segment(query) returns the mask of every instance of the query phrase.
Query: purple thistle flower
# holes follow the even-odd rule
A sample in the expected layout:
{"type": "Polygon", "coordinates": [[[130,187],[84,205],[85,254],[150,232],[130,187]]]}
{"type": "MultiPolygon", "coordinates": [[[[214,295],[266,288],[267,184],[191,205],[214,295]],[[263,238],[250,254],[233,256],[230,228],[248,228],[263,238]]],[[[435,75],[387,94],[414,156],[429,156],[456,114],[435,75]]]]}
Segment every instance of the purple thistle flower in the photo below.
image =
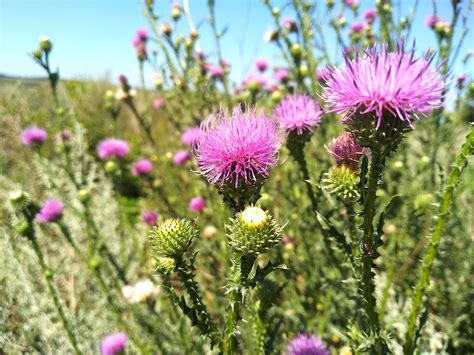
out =
{"type": "Polygon", "coordinates": [[[314,127],[318,126],[321,121],[322,111],[319,107],[316,101],[305,95],[286,96],[274,110],[275,116],[277,116],[280,122],[281,127],[285,129],[288,132],[295,132],[298,136],[308,131],[312,131],[314,127]]]}
{"type": "Polygon", "coordinates": [[[434,15],[431,15],[427,16],[424,23],[428,27],[434,28],[438,22],[441,22],[441,18],[438,16],[434,15]]]}
{"type": "Polygon", "coordinates": [[[195,197],[191,199],[189,203],[189,207],[192,211],[197,212],[201,212],[205,207],[207,203],[205,199],[202,197],[195,197]]]}
{"type": "Polygon", "coordinates": [[[282,82],[287,80],[289,76],[289,70],[286,68],[279,68],[274,71],[273,78],[278,81],[282,82]]]}
{"type": "Polygon", "coordinates": [[[150,226],[155,226],[157,221],[158,215],[159,214],[154,211],[144,211],[142,215],[142,221],[146,224],[150,226]]]}
{"type": "Polygon", "coordinates": [[[21,142],[26,145],[39,144],[44,143],[48,136],[46,131],[42,129],[35,127],[29,127],[25,129],[24,129],[21,136],[21,142]]]}
{"type": "Polygon", "coordinates": [[[316,79],[317,77],[318,81],[325,82],[330,78],[331,73],[331,69],[327,66],[323,68],[317,70],[316,75],[316,79]]]}
{"type": "Polygon", "coordinates": [[[101,355],[114,355],[124,350],[128,340],[128,336],[125,333],[119,332],[114,334],[107,336],[102,339],[100,347],[100,351],[101,355]]]}
{"type": "Polygon", "coordinates": [[[156,109],[160,109],[165,103],[165,99],[163,98],[157,98],[153,100],[153,107],[156,109]]]}
{"type": "Polygon", "coordinates": [[[268,176],[270,167],[277,163],[277,154],[282,141],[282,136],[276,123],[272,120],[260,114],[254,109],[248,108],[244,113],[240,107],[236,107],[232,112],[231,117],[224,113],[212,115],[201,126],[203,133],[195,149],[198,165],[202,173],[207,179],[210,184],[227,185],[239,187],[243,184],[255,182],[268,176]]]}
{"type": "Polygon", "coordinates": [[[126,141],[113,138],[109,138],[102,140],[99,144],[97,148],[98,156],[99,154],[100,159],[105,160],[111,157],[123,158],[129,153],[130,149],[129,145],[126,141]]]}
{"type": "Polygon", "coordinates": [[[348,7],[353,7],[358,6],[359,2],[359,0],[344,0],[345,5],[350,6],[348,7]]]}
{"type": "Polygon", "coordinates": [[[198,141],[201,134],[201,132],[200,128],[196,127],[191,127],[182,133],[181,138],[182,142],[187,145],[190,146],[194,146],[198,141]]]}
{"type": "Polygon", "coordinates": [[[224,75],[224,69],[220,66],[211,66],[210,69],[211,76],[215,78],[222,78],[224,75]]]}
{"type": "Polygon", "coordinates": [[[132,175],[137,176],[146,175],[151,173],[153,169],[153,166],[151,161],[146,159],[141,159],[136,161],[131,169],[132,175]]]}
{"type": "Polygon", "coordinates": [[[255,67],[261,72],[263,72],[267,70],[269,65],[268,61],[264,59],[257,59],[255,63],[255,67]]]}
{"type": "Polygon", "coordinates": [[[360,33],[364,30],[365,24],[362,22],[354,22],[351,26],[350,31],[353,33],[360,33]]]}
{"type": "Polygon", "coordinates": [[[321,339],[313,335],[308,335],[303,333],[299,333],[293,340],[291,340],[288,346],[287,353],[289,355],[330,355],[329,350],[321,339]]]}
{"type": "Polygon", "coordinates": [[[345,54],[345,67],[338,69],[332,68],[323,96],[324,100],[329,103],[330,111],[345,115],[344,121],[352,119],[356,113],[362,115],[373,113],[377,118],[377,130],[380,126],[383,114],[387,113],[406,122],[412,127],[411,115],[418,119],[418,115],[426,116],[434,109],[442,105],[441,98],[444,85],[443,78],[439,73],[439,67],[434,70],[431,66],[434,56],[428,53],[421,58],[415,58],[415,52],[414,47],[409,53],[405,52],[403,42],[399,42],[396,52],[389,52],[386,46],[364,50],[363,56],[356,55],[355,59],[351,59],[345,54]]]}
{"type": "Polygon", "coordinates": [[[334,138],[329,148],[330,153],[335,161],[337,166],[344,165],[356,172],[358,169],[359,160],[362,154],[362,149],[350,132],[343,132],[339,137],[334,138]]]}
{"type": "Polygon", "coordinates": [[[191,160],[191,156],[189,152],[184,150],[179,150],[181,151],[176,152],[173,158],[175,164],[179,166],[184,164],[188,161],[191,160]]]}
{"type": "Polygon", "coordinates": [[[377,11],[374,9],[367,9],[364,13],[364,18],[367,22],[367,23],[371,24],[373,23],[377,16],[377,11]]]}
{"type": "Polygon", "coordinates": [[[254,85],[260,87],[266,86],[267,80],[264,75],[260,72],[253,72],[255,73],[251,73],[246,76],[242,83],[245,86],[254,85]]]}
{"type": "Polygon", "coordinates": [[[39,213],[35,216],[37,220],[42,223],[46,223],[53,222],[59,220],[62,216],[63,211],[64,207],[63,203],[57,200],[53,199],[48,199],[42,206],[39,213]]]}
{"type": "Polygon", "coordinates": [[[146,41],[148,38],[149,34],[147,29],[145,28],[140,28],[142,29],[138,29],[136,33],[136,37],[142,39],[140,40],[146,41]]]}

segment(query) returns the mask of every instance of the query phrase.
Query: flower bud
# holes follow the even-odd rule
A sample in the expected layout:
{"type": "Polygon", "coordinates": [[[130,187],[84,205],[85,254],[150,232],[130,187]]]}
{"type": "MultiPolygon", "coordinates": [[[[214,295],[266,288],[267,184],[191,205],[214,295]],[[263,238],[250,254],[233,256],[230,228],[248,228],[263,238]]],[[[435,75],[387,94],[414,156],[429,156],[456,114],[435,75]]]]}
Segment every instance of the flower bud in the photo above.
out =
{"type": "Polygon", "coordinates": [[[252,255],[256,256],[265,252],[278,244],[281,240],[281,234],[282,230],[268,213],[260,208],[251,206],[239,213],[235,217],[227,227],[227,235],[229,243],[233,249],[245,255],[252,255]]]}
{"type": "Polygon", "coordinates": [[[176,261],[174,258],[164,257],[157,256],[156,258],[155,256],[156,269],[161,273],[165,274],[169,274],[175,270],[176,266],[176,261]]]}
{"type": "Polygon", "coordinates": [[[32,53],[31,53],[34,58],[38,60],[41,60],[42,54],[42,53],[41,49],[35,49],[37,50],[33,50],[32,53]]]}
{"type": "Polygon", "coordinates": [[[171,16],[174,21],[178,21],[179,20],[181,16],[181,12],[179,8],[177,7],[173,7],[171,11],[171,16]]]}
{"type": "Polygon", "coordinates": [[[280,90],[276,90],[271,94],[271,98],[273,102],[278,103],[279,103],[282,97],[282,92],[280,90]]]}
{"type": "Polygon", "coordinates": [[[90,191],[85,189],[80,189],[78,192],[78,199],[83,202],[85,202],[89,200],[91,196],[90,191]]]}
{"type": "Polygon", "coordinates": [[[161,33],[169,37],[172,33],[172,27],[168,22],[167,24],[166,22],[162,24],[161,29],[161,33]]]}
{"type": "Polygon", "coordinates": [[[267,42],[271,42],[278,41],[279,37],[279,33],[277,31],[271,30],[269,31],[267,31],[264,36],[264,40],[267,42]]]}
{"type": "Polygon", "coordinates": [[[292,55],[293,56],[298,58],[301,57],[302,51],[302,49],[300,45],[296,43],[292,45],[290,51],[292,55]]]}
{"type": "Polygon", "coordinates": [[[359,179],[357,175],[348,167],[345,165],[342,165],[331,168],[328,172],[325,173],[321,182],[321,188],[325,190],[330,193],[335,195],[347,202],[356,201],[359,197],[358,185],[359,179]]]}
{"type": "Polygon", "coordinates": [[[104,167],[104,168],[107,173],[111,173],[115,172],[118,168],[118,166],[116,162],[112,161],[107,161],[104,167]]]}
{"type": "Polygon", "coordinates": [[[215,226],[211,225],[207,225],[204,229],[202,233],[205,239],[209,240],[216,236],[218,234],[218,230],[215,226]]]}
{"type": "Polygon", "coordinates": [[[278,7],[274,7],[272,10],[272,14],[275,16],[279,16],[280,12],[280,9],[278,7]]]}
{"type": "Polygon", "coordinates": [[[39,43],[40,49],[46,53],[50,52],[52,48],[52,44],[48,37],[46,36],[41,36],[39,40],[39,43]]]}
{"type": "Polygon", "coordinates": [[[151,231],[150,236],[152,240],[153,249],[156,257],[179,258],[186,250],[192,242],[193,238],[197,236],[198,232],[197,228],[194,222],[186,219],[167,219],[151,231]]]}

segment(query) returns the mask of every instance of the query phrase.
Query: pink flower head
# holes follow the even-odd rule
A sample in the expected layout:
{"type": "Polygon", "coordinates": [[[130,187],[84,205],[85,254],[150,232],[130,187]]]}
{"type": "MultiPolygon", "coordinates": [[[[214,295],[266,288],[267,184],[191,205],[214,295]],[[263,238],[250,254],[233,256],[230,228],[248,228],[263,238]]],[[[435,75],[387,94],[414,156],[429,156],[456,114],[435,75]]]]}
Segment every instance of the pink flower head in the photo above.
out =
{"type": "Polygon", "coordinates": [[[211,76],[215,78],[222,78],[224,75],[224,69],[220,66],[211,66],[210,69],[211,76]]]}
{"type": "Polygon", "coordinates": [[[147,29],[145,28],[140,28],[142,29],[138,29],[136,33],[136,37],[142,40],[142,41],[146,41],[148,38],[149,34],[147,29]]]}
{"type": "Polygon", "coordinates": [[[331,69],[327,66],[323,68],[317,70],[316,74],[316,78],[320,81],[325,82],[330,78],[331,73],[331,69]]]}
{"type": "Polygon", "coordinates": [[[207,179],[209,183],[214,184],[238,187],[244,184],[260,181],[268,176],[270,167],[277,163],[277,154],[282,141],[282,136],[278,129],[278,125],[272,120],[262,115],[257,113],[255,109],[249,108],[244,111],[240,107],[236,107],[229,118],[227,113],[220,112],[216,115],[212,115],[204,121],[201,127],[203,133],[195,149],[198,165],[202,173],[207,179]]]}
{"type": "Polygon", "coordinates": [[[157,222],[158,214],[154,211],[144,211],[142,215],[142,222],[150,226],[155,226],[157,222]]]}
{"type": "Polygon", "coordinates": [[[257,59],[255,63],[255,67],[261,72],[263,72],[267,70],[269,66],[269,64],[267,60],[263,59],[257,59]]]}
{"type": "Polygon", "coordinates": [[[334,138],[329,148],[330,153],[335,161],[337,166],[344,165],[354,171],[358,171],[359,160],[362,155],[362,149],[350,132],[343,132],[339,137],[334,138]]]}
{"type": "Polygon", "coordinates": [[[374,9],[367,9],[364,13],[364,19],[368,22],[366,23],[372,24],[375,20],[377,16],[377,11],[374,9]]]}
{"type": "Polygon", "coordinates": [[[459,75],[456,79],[458,86],[462,86],[466,80],[466,75],[459,75]]]}
{"type": "Polygon", "coordinates": [[[261,87],[266,85],[267,81],[267,80],[264,75],[260,72],[254,72],[256,73],[251,73],[247,75],[243,82],[242,82],[244,86],[247,86],[251,84],[254,85],[261,87]]]}
{"type": "Polygon", "coordinates": [[[101,141],[98,146],[97,151],[100,159],[105,160],[112,157],[122,158],[126,156],[129,152],[130,148],[127,142],[123,140],[112,138],[108,138],[101,141]]]}
{"type": "Polygon", "coordinates": [[[435,56],[428,53],[421,58],[415,58],[415,47],[407,54],[401,41],[394,52],[389,52],[386,46],[364,50],[362,56],[356,55],[355,59],[351,59],[345,54],[345,66],[339,69],[332,68],[323,96],[324,100],[328,103],[331,111],[345,115],[344,120],[352,119],[356,113],[362,115],[371,113],[376,115],[378,129],[381,124],[383,113],[391,114],[395,118],[408,122],[412,128],[411,117],[427,116],[432,110],[442,105],[441,99],[444,86],[443,79],[439,72],[439,67],[435,69],[430,66],[435,56]]]}
{"type": "Polygon", "coordinates": [[[41,144],[45,142],[48,136],[46,131],[42,129],[35,127],[29,127],[25,129],[24,129],[21,136],[21,142],[26,145],[39,144],[41,144]]]}
{"type": "Polygon", "coordinates": [[[305,132],[311,131],[321,123],[322,111],[315,100],[305,95],[295,95],[293,96],[286,96],[274,110],[275,116],[279,119],[281,127],[285,129],[288,132],[296,132],[297,135],[301,135],[305,132]]]}
{"type": "Polygon", "coordinates": [[[282,243],[285,245],[292,244],[294,243],[294,239],[291,236],[285,235],[282,238],[282,243]]]}
{"type": "Polygon", "coordinates": [[[197,58],[201,61],[205,60],[206,56],[204,52],[202,51],[198,51],[197,53],[196,51],[197,58]]]}
{"type": "Polygon", "coordinates": [[[359,0],[344,0],[345,5],[346,5],[350,7],[357,7],[359,3],[359,0]]]}
{"type": "Polygon", "coordinates": [[[151,161],[146,159],[140,159],[142,160],[137,160],[134,164],[131,170],[132,174],[135,176],[147,175],[151,173],[153,169],[153,166],[151,161]]]}
{"type": "Polygon", "coordinates": [[[353,33],[360,33],[364,30],[365,24],[361,22],[354,22],[351,26],[350,31],[353,33]]]}
{"type": "Polygon", "coordinates": [[[42,223],[46,223],[53,222],[59,220],[62,216],[63,211],[64,207],[63,203],[57,200],[53,199],[48,199],[42,206],[39,213],[35,216],[37,220],[42,223]]]}
{"type": "Polygon", "coordinates": [[[287,353],[289,355],[330,355],[330,353],[323,341],[319,338],[313,335],[303,334],[299,333],[293,340],[291,340],[288,346],[287,353]]]}
{"type": "Polygon", "coordinates": [[[431,16],[427,16],[425,20],[425,25],[428,27],[434,28],[438,22],[441,22],[441,18],[439,16],[433,15],[429,15],[431,16]]]}
{"type": "Polygon", "coordinates": [[[195,197],[191,199],[189,203],[189,207],[192,211],[197,212],[202,212],[205,207],[207,203],[205,199],[202,197],[195,197]]]}
{"type": "Polygon", "coordinates": [[[223,66],[221,67],[228,70],[231,69],[231,64],[228,60],[223,59],[220,61],[220,65],[223,66]]]}
{"type": "Polygon", "coordinates": [[[181,151],[176,152],[173,159],[175,163],[175,164],[179,166],[185,164],[187,161],[191,160],[191,156],[189,152],[184,150],[179,150],[181,151]]]}
{"type": "Polygon", "coordinates": [[[286,28],[289,32],[297,32],[298,30],[296,22],[293,18],[288,17],[282,20],[282,26],[286,28]]]}
{"type": "Polygon", "coordinates": [[[182,142],[187,145],[190,146],[194,146],[198,141],[201,134],[201,132],[200,128],[196,127],[191,127],[182,133],[181,138],[182,142]]]}
{"type": "Polygon", "coordinates": [[[120,332],[104,337],[101,342],[100,349],[101,355],[114,355],[124,350],[128,340],[128,336],[124,333],[120,332]]]}
{"type": "Polygon", "coordinates": [[[128,80],[126,76],[122,74],[123,75],[120,75],[118,79],[120,84],[124,87],[128,86],[128,80]]]}
{"type": "Polygon", "coordinates": [[[289,76],[289,70],[286,68],[279,68],[274,71],[273,78],[278,81],[283,82],[287,80],[289,76]]]}
{"type": "Polygon", "coordinates": [[[157,98],[155,99],[154,99],[153,103],[153,107],[156,109],[160,109],[165,103],[165,99],[163,98],[157,98]]]}

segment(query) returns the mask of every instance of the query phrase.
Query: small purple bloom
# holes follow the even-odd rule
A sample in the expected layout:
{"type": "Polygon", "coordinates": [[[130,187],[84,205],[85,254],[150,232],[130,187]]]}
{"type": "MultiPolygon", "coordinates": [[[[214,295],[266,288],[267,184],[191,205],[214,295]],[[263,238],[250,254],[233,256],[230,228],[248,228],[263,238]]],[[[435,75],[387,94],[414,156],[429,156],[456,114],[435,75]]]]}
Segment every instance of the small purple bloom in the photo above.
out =
{"type": "Polygon", "coordinates": [[[267,80],[264,75],[260,72],[256,72],[254,73],[249,73],[243,81],[243,86],[254,85],[261,87],[266,85],[267,81],[267,80]]]}
{"type": "Polygon", "coordinates": [[[144,223],[150,226],[155,226],[157,222],[158,214],[154,211],[144,211],[142,215],[142,219],[144,223]]]}
{"type": "Polygon", "coordinates": [[[21,138],[22,143],[26,145],[39,144],[44,143],[48,136],[46,131],[42,129],[35,127],[29,127],[25,129],[24,129],[22,133],[21,138]]]}
{"type": "Polygon", "coordinates": [[[458,86],[462,86],[466,80],[466,75],[460,75],[456,78],[458,86]]]}
{"type": "Polygon", "coordinates": [[[224,69],[220,66],[211,66],[210,71],[212,77],[217,78],[222,78],[224,75],[224,69]]]}
{"type": "Polygon", "coordinates": [[[397,118],[408,123],[413,127],[411,121],[412,117],[426,116],[442,105],[441,100],[444,86],[443,77],[440,73],[440,67],[436,68],[430,67],[435,55],[428,53],[421,58],[415,58],[415,48],[406,54],[403,42],[399,42],[395,52],[389,52],[386,46],[382,46],[381,49],[376,48],[366,49],[362,55],[357,55],[352,60],[346,53],[345,58],[345,66],[339,69],[332,68],[330,77],[326,82],[326,86],[323,96],[324,100],[330,105],[330,111],[346,115],[343,120],[353,119],[356,113],[360,115],[375,114],[377,121],[377,129],[381,124],[383,116],[397,118]]]}
{"type": "Polygon", "coordinates": [[[275,122],[261,114],[257,114],[256,109],[247,108],[244,113],[240,107],[236,107],[232,112],[231,117],[221,112],[206,119],[201,126],[203,133],[195,149],[198,165],[202,173],[207,179],[209,183],[214,184],[238,187],[244,184],[256,182],[268,176],[270,167],[277,163],[277,154],[282,141],[282,137],[275,122]]]}
{"type": "Polygon", "coordinates": [[[130,148],[127,142],[123,140],[112,138],[108,138],[101,141],[98,146],[97,149],[100,159],[105,160],[112,157],[122,158],[126,156],[129,152],[130,148]]]}
{"type": "Polygon", "coordinates": [[[138,29],[136,33],[136,36],[142,40],[145,41],[148,39],[149,33],[148,35],[148,30],[145,28],[140,28],[142,29],[138,29]]]}
{"type": "Polygon", "coordinates": [[[53,199],[48,199],[42,206],[40,212],[36,215],[36,219],[40,222],[45,223],[53,222],[59,220],[62,216],[63,211],[64,207],[63,203],[57,200],[53,199]]]}
{"type": "Polygon", "coordinates": [[[287,353],[289,355],[330,355],[329,350],[321,339],[313,335],[302,334],[300,333],[292,340],[290,342],[288,346],[287,353]]]}
{"type": "Polygon", "coordinates": [[[268,61],[264,59],[257,59],[255,63],[255,67],[261,72],[263,72],[267,70],[269,65],[268,61]]]}
{"type": "Polygon", "coordinates": [[[362,32],[365,26],[365,24],[361,22],[354,22],[351,26],[350,32],[351,31],[353,33],[358,33],[362,32]]]}
{"type": "Polygon", "coordinates": [[[311,131],[321,123],[322,111],[314,99],[304,95],[296,95],[294,96],[286,96],[274,110],[275,116],[279,119],[281,127],[290,132],[296,132],[297,135],[300,135],[307,131],[311,131]]]}
{"type": "Polygon", "coordinates": [[[358,170],[359,160],[362,154],[362,149],[350,132],[345,132],[333,140],[329,148],[329,150],[333,157],[337,165],[344,165],[350,168],[351,170],[356,171],[358,170]]]}
{"type": "Polygon", "coordinates": [[[316,74],[316,78],[320,81],[322,82],[326,82],[329,78],[331,74],[331,69],[326,66],[327,67],[322,68],[317,70],[316,74]]]}
{"type": "Polygon", "coordinates": [[[201,134],[201,132],[200,128],[196,127],[191,127],[182,133],[181,138],[182,142],[187,145],[190,146],[194,146],[198,141],[201,134]]]}
{"type": "Polygon", "coordinates": [[[192,211],[197,212],[201,212],[205,207],[207,203],[205,199],[202,197],[195,197],[191,199],[189,203],[189,207],[192,211]]]}
{"type": "Polygon", "coordinates": [[[292,244],[294,243],[294,239],[291,236],[285,235],[282,238],[282,243],[285,245],[292,244]]]}
{"type": "Polygon", "coordinates": [[[344,0],[345,5],[349,6],[350,7],[354,7],[358,6],[359,2],[359,0],[344,0]]]}
{"type": "Polygon", "coordinates": [[[197,51],[199,52],[196,52],[197,57],[200,61],[204,61],[206,57],[205,53],[201,51],[197,51]]]}
{"type": "Polygon", "coordinates": [[[165,99],[163,98],[157,98],[155,99],[154,99],[153,103],[153,107],[156,109],[160,109],[165,103],[165,99]]]}
{"type": "Polygon", "coordinates": [[[186,163],[187,161],[191,160],[191,156],[189,152],[184,150],[179,150],[181,151],[176,152],[173,159],[176,165],[182,165],[186,163]]]}
{"type": "Polygon", "coordinates": [[[374,9],[367,9],[364,13],[364,19],[368,22],[366,23],[372,24],[375,20],[377,16],[377,11],[374,9]]]}
{"type": "Polygon", "coordinates": [[[137,160],[134,164],[131,170],[132,174],[135,176],[147,175],[151,173],[153,169],[153,166],[151,161],[146,159],[140,159],[142,160],[137,160]]]}
{"type": "Polygon", "coordinates": [[[425,25],[428,27],[434,28],[438,22],[441,22],[441,18],[439,16],[433,15],[429,15],[431,16],[427,16],[425,20],[425,25]]]}
{"type": "Polygon", "coordinates": [[[114,355],[124,350],[128,340],[128,337],[125,333],[120,332],[104,337],[101,342],[100,349],[101,355],[114,355]]]}
{"type": "Polygon", "coordinates": [[[125,75],[121,74],[123,75],[120,75],[118,79],[120,84],[121,84],[122,87],[128,86],[128,79],[125,75]]]}
{"type": "Polygon", "coordinates": [[[273,78],[278,81],[283,82],[287,80],[289,76],[289,70],[286,68],[279,68],[274,71],[273,78]]]}
{"type": "Polygon", "coordinates": [[[297,32],[298,30],[296,22],[293,18],[288,17],[282,20],[282,26],[286,28],[289,32],[297,32]]]}

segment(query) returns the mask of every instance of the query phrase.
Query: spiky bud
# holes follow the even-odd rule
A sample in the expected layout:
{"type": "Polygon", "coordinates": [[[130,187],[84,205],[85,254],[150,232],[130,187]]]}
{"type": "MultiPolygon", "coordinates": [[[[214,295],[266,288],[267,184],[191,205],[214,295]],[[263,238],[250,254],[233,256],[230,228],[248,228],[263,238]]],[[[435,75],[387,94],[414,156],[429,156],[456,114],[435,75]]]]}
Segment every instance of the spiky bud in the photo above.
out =
{"type": "Polygon", "coordinates": [[[256,256],[266,252],[280,242],[281,238],[281,229],[269,213],[258,207],[251,206],[238,213],[234,219],[231,219],[231,223],[227,226],[227,235],[229,243],[232,248],[244,255],[252,255],[256,256]]]}
{"type": "MultiPolygon", "coordinates": [[[[156,227],[151,231],[150,235],[156,260],[163,257],[168,258],[180,258],[192,242],[193,238],[197,236],[198,232],[195,222],[185,219],[167,219],[157,227],[156,227]]],[[[163,263],[163,259],[159,262],[163,263]]]]}
{"type": "Polygon", "coordinates": [[[345,165],[342,165],[331,168],[328,172],[325,173],[323,178],[321,181],[321,188],[339,197],[345,201],[356,201],[359,197],[358,185],[359,178],[350,168],[345,165]]]}
{"type": "Polygon", "coordinates": [[[176,260],[173,258],[157,256],[155,258],[156,268],[159,272],[166,275],[171,273],[172,272],[173,272],[176,267],[176,260]]]}
{"type": "Polygon", "coordinates": [[[40,49],[46,53],[50,52],[52,48],[52,43],[47,36],[41,36],[39,40],[39,45],[40,49]]]}

